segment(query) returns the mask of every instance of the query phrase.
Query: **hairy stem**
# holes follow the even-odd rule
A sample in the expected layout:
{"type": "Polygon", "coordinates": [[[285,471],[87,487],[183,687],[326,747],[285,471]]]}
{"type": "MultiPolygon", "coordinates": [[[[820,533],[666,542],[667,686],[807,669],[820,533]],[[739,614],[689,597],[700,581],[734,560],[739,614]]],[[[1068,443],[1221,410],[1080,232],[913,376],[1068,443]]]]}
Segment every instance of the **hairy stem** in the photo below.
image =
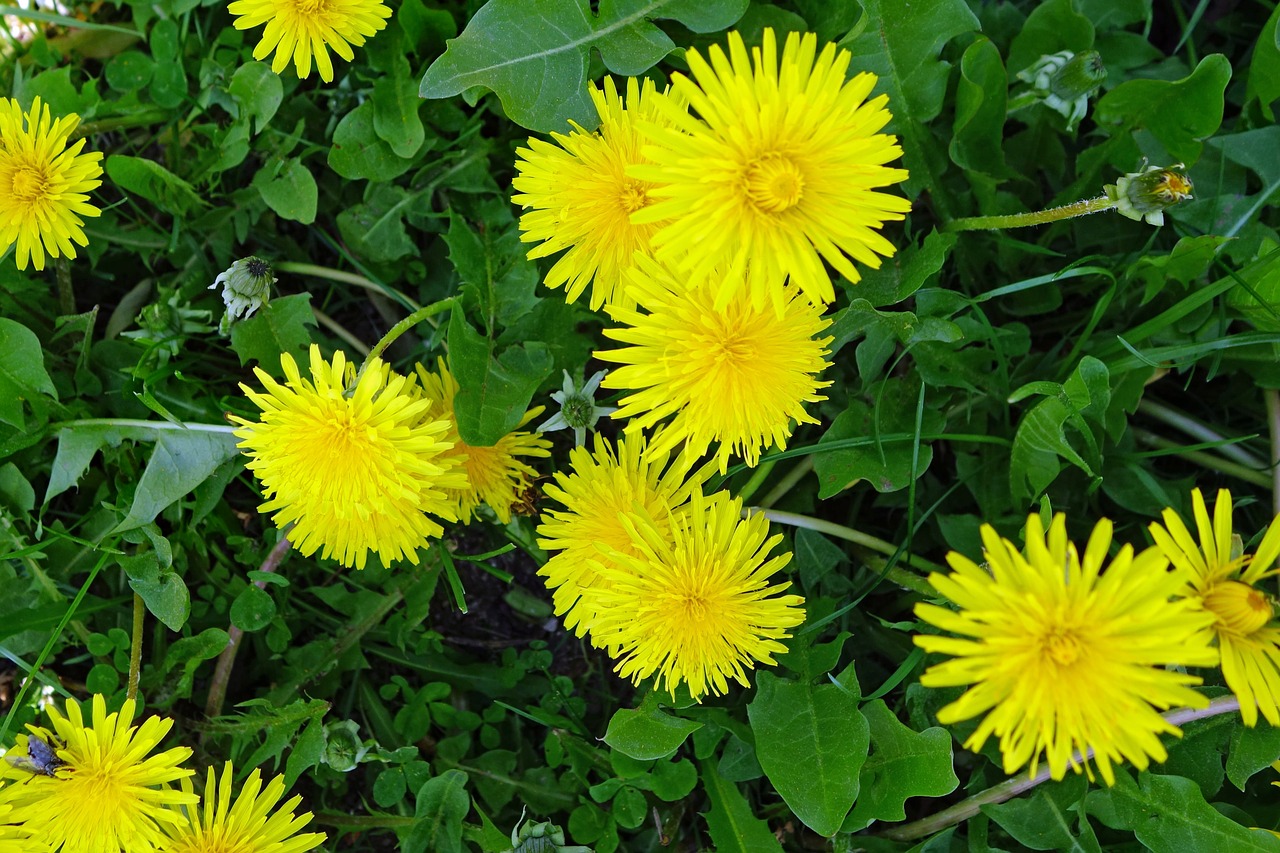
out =
{"type": "Polygon", "coordinates": [[[1041,211],[1016,214],[968,217],[955,219],[944,224],[941,230],[948,232],[975,230],[995,230],[1034,226],[1109,210],[1116,206],[1116,202],[1104,195],[1095,198],[1078,201],[1070,204],[1041,211]]]}

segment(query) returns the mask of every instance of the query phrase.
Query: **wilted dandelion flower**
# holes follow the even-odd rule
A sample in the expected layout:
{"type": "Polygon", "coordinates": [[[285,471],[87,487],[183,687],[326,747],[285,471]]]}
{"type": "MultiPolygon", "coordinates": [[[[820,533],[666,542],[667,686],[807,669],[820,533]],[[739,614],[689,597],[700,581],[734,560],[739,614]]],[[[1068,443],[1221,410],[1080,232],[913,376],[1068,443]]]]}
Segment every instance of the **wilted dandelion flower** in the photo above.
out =
{"type": "Polygon", "coordinates": [[[714,288],[686,289],[663,265],[642,258],[630,277],[630,287],[642,310],[614,309],[609,313],[625,327],[606,330],[604,335],[631,346],[594,353],[597,359],[624,364],[604,378],[603,387],[634,391],[622,399],[613,419],[631,418],[627,431],[646,429],[671,417],[661,437],[653,439],[653,449],[666,450],[685,440],[690,454],[700,455],[717,442],[716,459],[722,473],[734,453],[754,467],[763,449],[773,446],[784,448],[795,423],[818,423],[804,408],[805,403],[826,399],[816,392],[832,384],[817,377],[830,364],[825,358],[831,338],[814,338],[829,324],[815,307],[791,290],[781,301],[781,310],[755,305],[746,291],[740,291],[718,308],[714,288]]]}
{"type": "Polygon", "coordinates": [[[24,112],[16,100],[0,98],[0,254],[16,243],[16,260],[19,271],[25,269],[29,260],[36,270],[44,270],[46,250],[51,257],[76,258],[75,245],[88,246],[81,217],[98,217],[101,211],[89,203],[88,193],[101,185],[101,152],[81,153],[86,141],[82,139],[68,146],[69,137],[79,123],[79,116],[72,114],[53,121],[48,107],[37,95],[29,112],[24,112]]]}
{"type": "Polygon", "coordinates": [[[348,62],[355,57],[350,45],[359,46],[383,28],[393,11],[380,0],[236,0],[228,5],[228,11],[235,16],[234,27],[241,30],[266,24],[261,40],[253,51],[253,58],[260,61],[275,51],[271,70],[280,74],[292,58],[299,79],[309,77],[313,57],[320,76],[325,82],[333,81],[334,73],[327,46],[348,62]]]}
{"type": "Polygon", "coordinates": [[[1013,774],[1029,762],[1033,775],[1044,752],[1053,779],[1062,779],[1068,767],[1081,771],[1071,753],[1091,750],[1105,783],[1114,784],[1113,763],[1127,760],[1140,769],[1167,758],[1159,734],[1181,734],[1155,710],[1180,706],[1203,707],[1209,700],[1189,687],[1201,679],[1165,668],[1169,665],[1211,665],[1214,657],[1201,632],[1210,619],[1187,602],[1170,600],[1187,581],[1183,572],[1172,572],[1156,547],[1137,553],[1125,544],[1104,569],[1113,526],[1105,518],[1096,525],[1082,558],[1067,537],[1064,516],[1056,516],[1046,534],[1037,515],[1027,521],[1025,555],[986,524],[981,530],[988,569],[953,551],[947,558],[954,572],[929,576],[933,587],[957,605],[959,612],[923,602],[915,607],[917,617],[960,638],[916,635],[917,646],[952,658],[927,670],[920,682],[929,687],[971,686],[965,693],[937,714],[945,725],[985,714],[964,746],[977,752],[991,735],[998,735],[1005,773],[1013,774]]]}
{"type": "Polygon", "coordinates": [[[615,447],[606,439],[596,434],[593,452],[579,446],[570,452],[569,472],[556,472],[555,482],[544,487],[544,496],[563,505],[564,509],[544,509],[537,531],[539,547],[555,553],[539,571],[552,591],[556,615],[563,615],[565,626],[583,638],[596,622],[598,611],[595,594],[600,586],[599,565],[610,561],[608,554],[632,552],[632,538],[621,518],[624,513],[643,511],[664,531],[673,512],[677,512],[713,473],[708,465],[692,472],[671,458],[669,452],[649,448],[641,434],[621,438],[615,447]]]}
{"type": "Polygon", "coordinates": [[[667,262],[697,285],[715,278],[723,307],[745,282],[756,307],[771,301],[781,310],[783,286],[787,279],[817,306],[833,301],[834,291],[823,259],[853,283],[861,278],[852,259],[876,269],[895,247],[877,231],[886,221],[902,219],[911,206],[904,198],[873,191],[907,179],[906,170],[885,166],[902,155],[894,137],[877,132],[891,120],[885,95],[867,100],[878,78],[865,71],[846,81],[851,54],[829,44],[818,54],[816,34],[789,33],[780,59],[772,29],[764,29],[763,46],[748,52],[739,33],[729,33],[729,56],[717,45],[709,50],[709,62],[695,49],[685,53],[693,78],[673,74],[672,93],[687,100],[697,119],[676,103],[662,111],[672,128],[646,123],[639,128],[651,142],[642,151],[655,164],[632,166],[628,174],[660,185],[649,191],[655,202],[631,216],[636,224],[663,223],[651,240],[658,259],[667,262]]]}
{"type": "Polygon", "coordinates": [[[273,519],[280,528],[295,523],[288,535],[298,550],[308,557],[318,549],[347,566],[364,567],[369,550],[376,551],[385,565],[404,557],[416,565],[417,549],[444,530],[427,512],[451,521],[457,519],[447,490],[466,488],[466,480],[454,459],[447,458],[449,420],[429,415],[430,403],[411,380],[397,374],[377,358],[370,362],[356,381],[354,368],[339,350],[329,365],[315,346],[310,349],[310,379],[304,379],[290,354],[280,356],[286,379],[281,385],[261,369],[254,370],[265,392],[240,387],[263,414],[258,422],[230,416],[241,428],[235,432],[267,499],[259,511],[274,513],[273,519]]]}
{"type": "Polygon", "coordinates": [[[543,280],[549,288],[564,286],[566,300],[573,303],[590,284],[590,308],[597,311],[603,304],[632,304],[624,293],[624,272],[632,266],[635,252],[649,253],[649,238],[658,225],[633,223],[629,216],[649,204],[653,183],[626,174],[629,166],[648,162],[641,153],[642,139],[635,126],[640,119],[664,126],[668,123],[653,107],[658,94],[652,81],[628,78],[625,102],[619,96],[612,78],[605,77],[603,92],[593,84],[588,89],[602,123],[596,132],[588,132],[575,124],[571,134],[551,134],[557,144],[530,138],[528,148],[517,149],[514,203],[530,209],[520,217],[521,241],[541,243],[528,252],[529,259],[548,256],[564,251],[543,280]]]}
{"type": "Polygon", "coordinates": [[[1153,538],[1170,562],[1185,573],[1189,584],[1179,593],[1212,615],[1212,622],[1204,628],[1205,640],[1215,641],[1225,682],[1239,700],[1242,719],[1248,727],[1256,725],[1259,709],[1271,726],[1280,726],[1280,628],[1275,622],[1272,598],[1258,586],[1278,573],[1275,563],[1280,554],[1280,516],[1274,521],[1253,555],[1243,555],[1233,539],[1231,495],[1225,488],[1217,494],[1212,523],[1199,488],[1192,491],[1193,509],[1199,544],[1173,509],[1163,510],[1164,527],[1154,522],[1149,528],[1153,538]]]}
{"type": "MultiPolygon", "coordinates": [[[[512,506],[537,476],[537,472],[522,458],[544,458],[549,456],[550,442],[536,432],[515,430],[502,437],[493,446],[474,446],[463,441],[458,433],[454,404],[459,385],[441,358],[437,373],[428,372],[421,364],[416,367],[425,394],[431,402],[430,412],[432,417],[448,420],[449,428],[445,438],[454,445],[444,453],[444,459],[453,461],[466,476],[466,485],[446,490],[454,511],[461,522],[468,522],[482,502],[487,504],[503,524],[510,523],[512,506]]],[[[523,426],[543,411],[542,406],[526,411],[518,426],[523,426]]]]}
{"type": "MultiPolygon", "coordinates": [[[[166,828],[168,837],[162,849],[164,853],[303,853],[316,847],[326,839],[323,833],[297,834],[312,819],[310,812],[295,816],[293,812],[302,800],[297,795],[276,807],[285,791],[284,777],[276,776],[263,789],[260,770],[255,769],[244,784],[233,792],[233,766],[227,761],[220,778],[209,767],[202,805],[181,807],[179,823],[166,828]]],[[[191,781],[183,779],[182,791],[192,793],[191,781]]]]}
{"type": "MultiPolygon", "coordinates": [[[[77,703],[68,701],[66,718],[53,705],[48,708],[54,735],[44,739],[60,746],[56,753],[63,764],[54,777],[4,765],[6,777],[24,776],[22,781],[0,790],[0,801],[12,805],[11,818],[51,850],[66,853],[113,853],[150,850],[164,842],[161,827],[178,819],[170,806],[197,803],[195,794],[170,788],[169,784],[193,774],[180,766],[191,754],[190,748],[180,747],[154,752],[171,729],[173,720],[150,716],[141,726],[132,726],[135,703],[128,699],[119,712],[107,714],[103,696],[93,696],[91,724],[87,726],[77,703]]],[[[21,746],[10,756],[27,751],[21,746]]]]}
{"type": "Polygon", "coordinates": [[[618,659],[617,673],[636,682],[654,675],[668,692],[685,682],[693,699],[727,693],[729,679],[748,686],[746,672],[759,663],[774,664],[773,655],[787,650],[779,640],[792,636],[787,630],[804,622],[803,597],[784,593],[790,582],[775,583],[772,577],[790,561],[790,552],[768,557],[783,536],[768,537],[768,521],[760,512],[741,517],[742,503],[723,492],[704,498],[698,490],[681,512],[662,522],[644,511],[625,514],[623,525],[630,537],[629,547],[596,566],[602,582],[596,595],[599,611],[592,628],[594,640],[618,659]]]}

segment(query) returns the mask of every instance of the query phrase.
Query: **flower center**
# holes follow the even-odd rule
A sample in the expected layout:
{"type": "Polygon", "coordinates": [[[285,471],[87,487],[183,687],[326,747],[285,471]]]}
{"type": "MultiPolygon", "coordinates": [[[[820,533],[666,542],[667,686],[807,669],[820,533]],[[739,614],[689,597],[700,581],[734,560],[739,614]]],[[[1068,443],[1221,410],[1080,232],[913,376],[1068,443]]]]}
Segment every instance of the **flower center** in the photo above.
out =
{"type": "Polygon", "coordinates": [[[1077,662],[1083,653],[1083,647],[1077,634],[1073,631],[1061,629],[1055,629],[1043,639],[1042,650],[1047,657],[1059,666],[1066,667],[1070,666],[1077,662]]]}
{"type": "Polygon", "coordinates": [[[768,154],[755,161],[748,169],[746,179],[746,190],[748,197],[755,207],[762,212],[774,214],[780,213],[797,204],[802,199],[805,182],[802,173],[790,159],[778,154],[768,154]]]}
{"type": "Polygon", "coordinates": [[[297,13],[304,16],[317,16],[326,14],[330,8],[330,0],[294,0],[294,8],[297,13]]]}
{"type": "Polygon", "coordinates": [[[46,176],[42,171],[29,167],[24,166],[17,169],[13,175],[11,188],[14,199],[20,203],[31,204],[42,200],[48,196],[48,182],[46,176]]]}
{"type": "Polygon", "coordinates": [[[1270,621],[1273,614],[1272,605],[1263,593],[1249,585],[1236,581],[1226,581],[1213,586],[1204,597],[1204,604],[1217,618],[1217,628],[1221,631],[1242,637],[1249,636],[1263,627],[1270,621]]]}
{"type": "Polygon", "coordinates": [[[627,178],[622,185],[618,194],[619,204],[626,213],[630,214],[645,207],[650,203],[645,186],[642,182],[627,178]]]}

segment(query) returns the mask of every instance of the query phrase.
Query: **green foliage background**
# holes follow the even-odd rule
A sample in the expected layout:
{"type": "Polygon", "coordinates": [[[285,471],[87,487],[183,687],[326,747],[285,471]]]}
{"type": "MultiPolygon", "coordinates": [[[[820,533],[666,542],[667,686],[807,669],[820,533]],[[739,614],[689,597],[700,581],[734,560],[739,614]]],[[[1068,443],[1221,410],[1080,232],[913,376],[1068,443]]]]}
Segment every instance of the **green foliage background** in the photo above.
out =
{"type": "MultiPolygon", "coordinates": [[[[72,266],[75,310],[60,309],[53,275],[0,266],[0,642],[13,678],[43,659],[40,680],[58,694],[123,693],[135,591],[149,609],[141,687],[149,710],[177,717],[173,739],[197,747],[197,759],[284,771],[337,850],[504,851],[523,810],[597,850],[906,850],[919,839],[894,839],[893,827],[1003,780],[995,753],[967,754],[931,716],[948,699],[917,684],[924,661],[910,643],[923,574],[952,548],[977,558],[982,521],[1015,538],[1028,512],[1066,511],[1075,536],[1110,516],[1121,541],[1147,542],[1144,527],[1165,505],[1187,510],[1189,488],[1234,490],[1239,530],[1261,532],[1271,518],[1273,482],[1264,389],[1280,388],[1276,191],[1280,188],[1280,48],[1274,4],[1179,0],[913,1],[615,0],[492,0],[488,4],[397,0],[391,21],[329,85],[270,72],[218,0],[118,1],[55,12],[4,7],[0,92],[78,114],[107,171],[87,249],[72,266]],[[732,25],[756,43],[762,29],[813,31],[853,52],[853,69],[877,72],[905,152],[913,214],[886,232],[900,252],[858,285],[837,286],[830,395],[753,488],[752,500],[866,533],[858,542],[787,528],[791,578],[808,599],[809,622],[778,667],[755,673],[754,688],[692,706],[619,681],[602,653],[577,642],[552,619],[530,517],[453,529],[422,565],[352,571],[290,553],[276,573],[258,571],[277,540],[230,438],[198,427],[252,411],[236,384],[317,342],[355,358],[414,307],[457,294],[464,309],[399,341],[388,355],[402,367],[447,353],[464,387],[489,377],[498,397],[458,399],[464,438],[492,442],[559,385],[562,369],[581,376],[606,320],[540,287],[540,266],[525,259],[509,197],[515,149],[532,133],[594,125],[586,80],[682,69],[681,48],[719,43],[732,25]],[[1168,211],[1163,229],[1105,214],[1017,232],[946,234],[937,229],[955,217],[1034,210],[1093,195],[1144,160],[1187,163],[1197,197],[1168,211]],[[1045,53],[1099,51],[1109,76],[1078,130],[1041,105],[1007,113],[1019,72],[1045,53]],[[220,298],[206,287],[234,260],[253,253],[276,263],[279,296],[226,340],[216,335],[220,298]],[[245,634],[221,715],[206,719],[211,672],[233,626],[245,634]]],[[[1280,850],[1280,840],[1248,827],[1280,828],[1271,762],[1280,756],[1280,732],[1222,716],[1186,726],[1167,763],[1103,789],[1077,776],[980,811],[917,850],[1280,850]]],[[[27,703],[8,716],[3,743],[36,715],[27,703]]],[[[566,463],[570,436],[559,432],[545,474],[566,463]]],[[[741,491],[753,473],[731,469],[727,487],[741,491]]]]}

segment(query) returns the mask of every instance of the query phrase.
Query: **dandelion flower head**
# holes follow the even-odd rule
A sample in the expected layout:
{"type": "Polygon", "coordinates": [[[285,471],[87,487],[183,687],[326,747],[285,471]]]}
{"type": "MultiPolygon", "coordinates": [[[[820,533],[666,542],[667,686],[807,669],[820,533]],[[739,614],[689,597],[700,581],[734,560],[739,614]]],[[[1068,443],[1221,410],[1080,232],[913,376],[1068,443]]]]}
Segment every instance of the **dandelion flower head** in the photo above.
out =
{"type": "MultiPolygon", "coordinates": [[[[298,833],[312,819],[310,812],[295,816],[294,811],[302,799],[297,795],[279,805],[285,790],[284,778],[278,775],[263,788],[260,770],[255,769],[244,784],[233,792],[233,766],[228,761],[220,777],[209,767],[202,805],[182,807],[180,822],[165,828],[168,836],[163,853],[303,853],[316,847],[326,839],[323,833],[298,833]]],[[[193,790],[190,781],[183,779],[182,789],[189,793],[193,790]]]]}
{"type": "Polygon", "coordinates": [[[640,309],[613,309],[610,314],[624,326],[606,330],[605,335],[630,346],[594,353],[596,358],[625,365],[610,372],[603,382],[605,388],[631,390],[611,417],[630,419],[627,431],[646,429],[671,418],[660,439],[654,438],[654,449],[669,449],[684,439],[690,453],[700,455],[717,443],[715,457],[722,473],[734,454],[754,467],[764,449],[773,446],[784,449],[794,423],[818,423],[803,406],[826,398],[816,392],[832,383],[817,378],[830,364],[825,358],[831,338],[815,337],[830,324],[814,306],[791,290],[783,299],[781,311],[755,304],[744,290],[719,307],[712,288],[685,288],[671,271],[655,261],[640,259],[629,280],[640,309]]]}
{"type": "MultiPolygon", "coordinates": [[[[512,506],[538,474],[524,459],[549,457],[550,442],[537,433],[517,430],[502,437],[492,446],[474,446],[466,443],[459,437],[454,409],[454,399],[460,387],[441,358],[436,373],[428,372],[421,364],[416,367],[425,394],[431,402],[430,411],[432,417],[448,420],[449,429],[445,437],[454,444],[444,455],[445,460],[453,460],[468,479],[465,486],[447,490],[454,512],[460,521],[469,522],[481,503],[487,504],[503,524],[510,523],[512,506]]],[[[543,407],[536,407],[526,412],[519,425],[523,426],[542,412],[543,407]]]]}
{"type": "Polygon", "coordinates": [[[48,105],[36,96],[30,110],[24,112],[17,100],[0,98],[0,254],[16,244],[17,269],[24,270],[29,261],[36,270],[44,270],[46,252],[53,257],[76,258],[75,245],[88,246],[81,217],[98,217],[101,211],[89,203],[88,193],[101,185],[101,152],[81,153],[86,141],[82,139],[68,145],[70,136],[79,124],[79,116],[72,114],[53,121],[48,105]]]}
{"type": "Polygon", "coordinates": [[[615,446],[597,433],[592,451],[580,446],[571,450],[569,472],[557,472],[543,491],[546,497],[563,505],[563,509],[545,508],[538,530],[538,546],[554,553],[539,571],[552,591],[556,615],[564,616],[565,626],[581,637],[586,636],[599,615],[595,595],[601,585],[599,565],[610,563],[612,554],[633,552],[632,536],[623,521],[624,513],[642,511],[664,532],[671,516],[696,495],[713,471],[707,465],[691,472],[667,451],[653,449],[640,434],[621,438],[615,446]]]}
{"type": "Polygon", "coordinates": [[[1181,593],[1213,616],[1212,624],[1205,628],[1207,638],[1215,641],[1225,682],[1239,700],[1242,719],[1248,727],[1256,725],[1259,711],[1272,726],[1280,726],[1280,627],[1275,622],[1272,598],[1258,586],[1264,580],[1277,574],[1276,562],[1280,552],[1280,517],[1275,520],[1252,556],[1242,554],[1233,535],[1231,495],[1226,489],[1219,490],[1211,519],[1199,488],[1192,491],[1193,512],[1199,544],[1172,508],[1163,512],[1164,525],[1153,523],[1149,528],[1156,543],[1172,564],[1183,570],[1190,581],[1181,593]]]}
{"type": "Polygon", "coordinates": [[[628,174],[660,185],[651,191],[654,202],[631,216],[636,224],[662,224],[651,240],[656,256],[689,277],[694,286],[715,278],[721,306],[744,284],[757,307],[771,301],[781,309],[782,285],[788,280],[817,306],[833,301],[834,292],[824,260],[852,283],[861,278],[852,260],[876,269],[895,248],[879,231],[886,221],[902,219],[911,206],[904,198],[875,191],[907,179],[907,171],[885,165],[902,156],[895,137],[878,133],[891,119],[884,94],[868,100],[878,78],[867,71],[846,79],[852,55],[828,43],[819,54],[816,34],[789,33],[779,58],[774,32],[765,28],[761,47],[748,51],[739,32],[729,33],[727,54],[717,45],[704,58],[696,49],[685,53],[693,77],[673,74],[672,94],[688,101],[697,119],[676,102],[663,110],[671,128],[645,122],[640,128],[650,142],[642,151],[654,163],[631,167],[628,174]]]}
{"type": "Polygon", "coordinates": [[[722,491],[706,498],[696,491],[683,511],[661,524],[643,512],[624,516],[632,546],[596,568],[604,581],[597,594],[599,613],[592,628],[596,642],[618,659],[617,673],[636,682],[654,675],[669,693],[682,682],[696,701],[708,693],[724,695],[731,679],[747,687],[747,672],[757,664],[775,664],[774,655],[787,649],[780,641],[804,620],[803,597],[785,593],[790,581],[774,582],[773,577],[791,560],[790,552],[769,556],[783,536],[768,536],[768,521],[760,512],[741,518],[742,502],[722,491]]]}
{"type": "Polygon", "coordinates": [[[191,755],[190,748],[178,747],[156,751],[172,726],[173,720],[152,716],[138,726],[132,726],[136,706],[132,700],[126,701],[119,712],[107,714],[103,696],[93,696],[91,724],[87,726],[78,704],[68,701],[66,718],[52,705],[48,710],[54,732],[40,732],[47,744],[58,744],[57,755],[65,764],[52,777],[17,768],[6,769],[5,776],[23,775],[25,779],[0,791],[0,800],[13,806],[11,818],[52,850],[80,853],[112,853],[149,850],[162,844],[161,826],[178,820],[170,807],[198,802],[193,793],[171,789],[170,784],[193,774],[181,766],[191,755]]]}
{"type": "Polygon", "coordinates": [[[449,420],[429,415],[430,402],[412,380],[399,375],[378,359],[371,360],[358,378],[340,350],[326,363],[315,344],[310,348],[310,379],[302,377],[293,358],[287,353],[280,357],[286,381],[281,384],[260,369],[254,370],[265,391],[240,387],[262,412],[260,422],[230,416],[241,428],[235,432],[267,499],[259,511],[270,512],[279,528],[294,523],[288,535],[298,550],[308,556],[320,548],[323,558],[332,556],[345,566],[364,568],[369,551],[375,551],[386,566],[403,557],[416,565],[418,548],[444,531],[428,513],[452,521],[457,519],[447,490],[466,488],[466,479],[454,460],[447,457],[449,420]]]}
{"type": "Polygon", "coordinates": [[[521,241],[540,243],[528,252],[528,258],[544,257],[563,251],[543,281],[550,288],[564,286],[566,300],[573,303],[589,285],[591,310],[607,304],[631,305],[625,293],[624,272],[632,266],[635,253],[649,254],[649,238],[658,227],[656,223],[634,223],[630,216],[650,204],[654,183],[627,174],[628,167],[648,162],[641,152],[643,140],[635,126],[641,120],[667,127],[668,121],[653,107],[660,94],[651,80],[628,79],[625,99],[619,96],[613,79],[606,76],[602,90],[591,83],[589,91],[601,121],[598,131],[588,132],[576,124],[569,135],[552,133],[555,144],[531,137],[528,148],[518,148],[513,202],[528,210],[520,217],[521,241]]]}
{"type": "Polygon", "coordinates": [[[279,75],[292,59],[299,79],[310,76],[312,59],[323,81],[332,82],[335,70],[326,48],[330,48],[344,60],[350,61],[355,57],[350,45],[359,46],[383,28],[393,11],[380,0],[233,0],[227,10],[235,16],[234,27],[241,30],[266,24],[262,37],[252,53],[255,60],[262,60],[275,51],[271,69],[279,75]]]}
{"type": "Polygon", "coordinates": [[[1169,601],[1187,580],[1181,572],[1172,572],[1156,547],[1136,553],[1127,544],[1107,563],[1112,526],[1105,518],[1096,525],[1082,556],[1067,538],[1064,516],[1056,516],[1046,533],[1037,515],[1027,521],[1025,555],[986,524],[981,530],[988,569],[953,551],[948,557],[953,573],[930,575],[930,584],[958,607],[958,612],[923,602],[914,611],[920,619],[959,637],[916,635],[916,645],[951,658],[927,670],[920,682],[929,687],[969,686],[967,691],[937,714],[944,725],[979,716],[983,718],[964,746],[977,752],[992,734],[998,737],[1005,773],[1013,774],[1029,762],[1034,775],[1043,752],[1053,778],[1062,779],[1068,766],[1081,773],[1072,751],[1094,750],[1094,760],[1106,784],[1114,784],[1113,764],[1125,760],[1141,769],[1167,758],[1159,734],[1181,734],[1156,711],[1177,706],[1203,707],[1209,700],[1189,687],[1201,679],[1164,668],[1168,665],[1205,665],[1215,658],[1200,632],[1210,619],[1185,601],[1169,601]]]}
{"type": "Polygon", "coordinates": [[[12,818],[13,807],[5,803],[0,803],[0,853],[36,853],[47,848],[33,843],[29,834],[19,825],[13,825],[12,818]]]}

